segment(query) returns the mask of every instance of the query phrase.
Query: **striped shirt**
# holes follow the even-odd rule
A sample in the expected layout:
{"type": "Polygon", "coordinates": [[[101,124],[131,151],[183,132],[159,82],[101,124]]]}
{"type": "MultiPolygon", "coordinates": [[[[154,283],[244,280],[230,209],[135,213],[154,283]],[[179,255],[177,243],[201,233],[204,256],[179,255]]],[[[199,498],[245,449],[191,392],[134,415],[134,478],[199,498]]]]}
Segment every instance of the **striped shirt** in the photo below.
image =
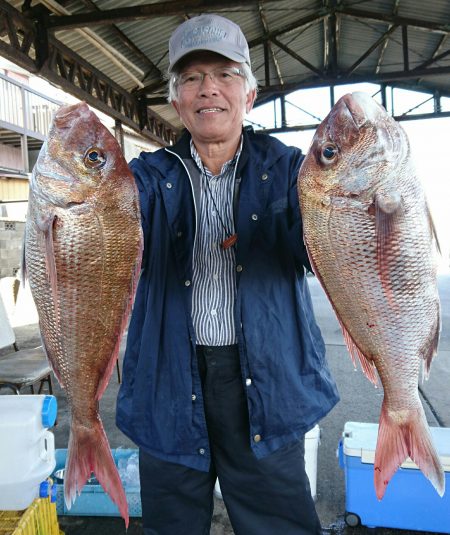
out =
{"type": "Polygon", "coordinates": [[[191,139],[191,154],[200,171],[200,206],[198,212],[199,222],[195,245],[195,251],[193,263],[192,310],[193,323],[196,334],[197,344],[215,346],[236,344],[236,337],[233,311],[236,291],[235,278],[235,251],[233,246],[226,249],[220,247],[224,239],[234,234],[233,203],[235,171],[242,148],[242,142],[235,156],[223,165],[220,173],[215,176],[204,166],[198,153],[191,139]]]}

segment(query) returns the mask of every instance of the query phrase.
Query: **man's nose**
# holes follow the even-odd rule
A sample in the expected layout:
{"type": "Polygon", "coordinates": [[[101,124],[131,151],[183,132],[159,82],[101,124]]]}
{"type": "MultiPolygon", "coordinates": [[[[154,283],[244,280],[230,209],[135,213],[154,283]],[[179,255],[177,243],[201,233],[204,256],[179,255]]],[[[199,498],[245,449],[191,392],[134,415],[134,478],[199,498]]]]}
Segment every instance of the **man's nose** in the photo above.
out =
{"type": "Polygon", "coordinates": [[[217,85],[212,72],[207,72],[204,76],[202,81],[200,85],[200,91],[203,92],[213,92],[213,93],[217,92],[217,85]]]}

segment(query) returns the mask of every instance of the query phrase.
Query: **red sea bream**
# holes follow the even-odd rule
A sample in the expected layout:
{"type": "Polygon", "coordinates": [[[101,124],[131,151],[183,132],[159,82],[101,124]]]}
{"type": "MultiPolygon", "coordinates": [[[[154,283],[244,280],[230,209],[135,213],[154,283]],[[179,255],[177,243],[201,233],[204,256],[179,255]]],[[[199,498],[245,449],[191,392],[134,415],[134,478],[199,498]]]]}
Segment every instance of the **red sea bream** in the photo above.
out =
{"type": "Polygon", "coordinates": [[[125,495],[99,414],[99,401],[107,386],[117,360],[120,340],[130,311],[140,269],[142,242],[138,193],[133,177],[115,139],[85,103],[62,107],[57,111],[47,140],[42,148],[31,179],[25,242],[25,269],[38,311],[42,340],[55,374],[67,396],[71,414],[70,434],[64,484],[65,499],[69,508],[93,471],[102,486],[116,504],[128,526],[128,509],[125,495]]]}
{"type": "Polygon", "coordinates": [[[431,482],[439,494],[443,496],[445,480],[441,463],[433,444],[418,391],[418,384],[421,367],[427,376],[437,351],[440,328],[440,306],[437,288],[435,250],[437,241],[423,189],[412,164],[409,143],[404,130],[370,97],[362,93],[346,94],[339,100],[318,129],[299,173],[299,195],[304,226],[304,238],[313,267],[335,311],[342,328],[347,345],[354,361],[359,360],[367,377],[376,384],[379,376],[384,389],[374,467],[375,490],[379,500],[383,497],[387,484],[401,463],[409,456],[431,482]]]}

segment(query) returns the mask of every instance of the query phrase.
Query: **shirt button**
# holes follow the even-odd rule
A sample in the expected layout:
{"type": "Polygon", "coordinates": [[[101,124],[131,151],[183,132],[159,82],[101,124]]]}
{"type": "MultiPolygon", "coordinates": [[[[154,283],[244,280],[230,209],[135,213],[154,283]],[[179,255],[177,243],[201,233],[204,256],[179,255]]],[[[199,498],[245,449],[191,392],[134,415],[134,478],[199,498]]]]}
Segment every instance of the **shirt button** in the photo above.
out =
{"type": "Polygon", "coordinates": [[[258,219],[258,215],[256,214],[252,214],[251,218],[252,218],[253,221],[257,221],[258,219]]]}
{"type": "Polygon", "coordinates": [[[195,401],[196,399],[196,395],[194,394],[192,394],[192,401],[195,401]]]}
{"type": "Polygon", "coordinates": [[[241,265],[237,265],[236,267],[236,271],[238,272],[242,272],[243,268],[243,266],[241,265]]]}
{"type": "Polygon", "coordinates": [[[253,439],[255,443],[256,442],[257,443],[261,441],[261,435],[257,434],[256,434],[253,439]]]}
{"type": "Polygon", "coordinates": [[[204,448],[200,448],[198,451],[198,452],[200,455],[204,455],[206,451],[205,450],[204,448]]]}
{"type": "Polygon", "coordinates": [[[172,187],[172,183],[169,182],[167,183],[166,184],[167,189],[171,189],[172,187]]]}
{"type": "Polygon", "coordinates": [[[184,283],[185,286],[188,287],[191,285],[191,281],[190,280],[186,280],[184,283]]]}
{"type": "Polygon", "coordinates": [[[246,386],[250,386],[252,384],[252,380],[249,378],[248,377],[245,381],[246,386]]]}
{"type": "Polygon", "coordinates": [[[217,313],[215,309],[213,309],[212,311],[211,309],[211,314],[212,316],[216,316],[217,313]]]}
{"type": "Polygon", "coordinates": [[[266,181],[268,178],[268,174],[264,173],[261,177],[261,180],[266,181]]]}
{"type": "Polygon", "coordinates": [[[178,231],[177,233],[177,237],[180,237],[178,238],[182,237],[183,234],[182,231],[178,231]]]}

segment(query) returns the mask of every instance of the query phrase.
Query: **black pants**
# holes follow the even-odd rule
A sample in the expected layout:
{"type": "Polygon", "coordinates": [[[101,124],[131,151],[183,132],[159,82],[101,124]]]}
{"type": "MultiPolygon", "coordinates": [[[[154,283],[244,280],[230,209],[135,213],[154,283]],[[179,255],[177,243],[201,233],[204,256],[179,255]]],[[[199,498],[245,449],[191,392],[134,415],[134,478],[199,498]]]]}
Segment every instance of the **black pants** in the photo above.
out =
{"type": "Polygon", "coordinates": [[[210,472],[206,473],[180,465],[160,460],[140,450],[140,476],[144,535],[209,535],[213,509],[213,488],[217,477],[232,526],[236,535],[317,535],[322,532],[311,494],[304,461],[304,440],[291,444],[260,460],[256,459],[250,447],[248,412],[236,346],[210,347],[198,347],[198,359],[203,388],[205,407],[212,460],[210,472]]]}

